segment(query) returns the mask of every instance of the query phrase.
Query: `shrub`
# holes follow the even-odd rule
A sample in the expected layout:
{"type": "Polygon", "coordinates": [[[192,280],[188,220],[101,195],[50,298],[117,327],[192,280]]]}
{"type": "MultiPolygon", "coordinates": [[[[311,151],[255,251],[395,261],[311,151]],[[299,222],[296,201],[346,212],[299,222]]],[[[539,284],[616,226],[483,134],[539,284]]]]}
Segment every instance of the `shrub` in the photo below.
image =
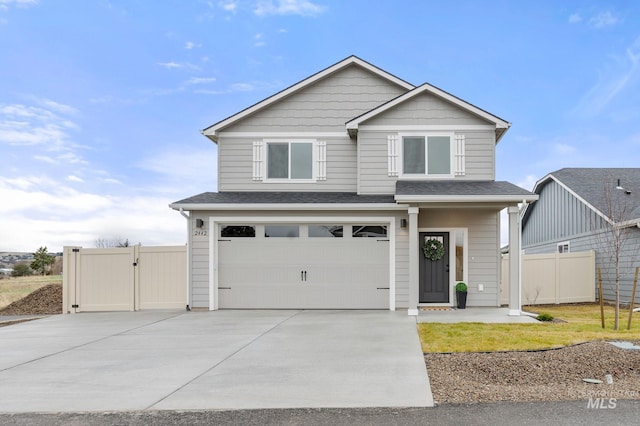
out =
{"type": "Polygon", "coordinates": [[[539,321],[548,322],[553,321],[554,317],[551,315],[547,313],[541,313],[535,318],[539,321]]]}
{"type": "Polygon", "coordinates": [[[455,290],[456,288],[456,292],[467,292],[468,288],[466,284],[463,282],[458,282],[456,285],[455,290]]]}

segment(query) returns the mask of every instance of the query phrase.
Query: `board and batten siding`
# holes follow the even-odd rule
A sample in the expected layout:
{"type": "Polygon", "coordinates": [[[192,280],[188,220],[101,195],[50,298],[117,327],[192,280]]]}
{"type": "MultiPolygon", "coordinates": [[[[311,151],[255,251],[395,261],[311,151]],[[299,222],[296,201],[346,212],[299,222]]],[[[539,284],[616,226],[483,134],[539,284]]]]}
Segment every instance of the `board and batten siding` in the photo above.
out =
{"type": "Polygon", "coordinates": [[[281,100],[222,130],[224,132],[345,132],[345,122],[366,112],[406,92],[405,88],[399,86],[356,65],[352,65],[336,72],[309,86],[281,100]]]}
{"type": "Polygon", "coordinates": [[[604,224],[603,219],[576,197],[555,181],[551,180],[539,192],[539,200],[529,206],[530,210],[522,231],[522,247],[526,249],[541,244],[554,243],[561,242],[575,236],[591,232],[592,230],[601,228],[604,224]]]}
{"type": "MultiPolygon", "coordinates": [[[[359,163],[359,194],[394,194],[397,177],[388,177],[388,135],[398,133],[389,131],[367,130],[363,125],[363,130],[359,130],[357,147],[359,163]]],[[[464,176],[456,176],[455,180],[495,180],[495,133],[490,130],[474,130],[456,131],[452,128],[451,133],[465,135],[465,159],[466,171],[464,176]]]]}
{"type": "MultiPolygon", "coordinates": [[[[392,211],[365,211],[354,214],[343,211],[320,212],[294,211],[283,212],[275,211],[263,211],[252,215],[244,211],[231,211],[217,212],[209,211],[207,212],[193,212],[190,220],[194,223],[193,228],[195,230],[195,220],[200,219],[204,220],[207,236],[192,236],[190,245],[191,255],[191,306],[197,308],[209,308],[209,238],[217,238],[216,234],[208,230],[209,218],[213,216],[237,216],[241,217],[252,216],[268,218],[278,217],[284,220],[288,217],[321,216],[352,217],[351,222],[357,223],[359,218],[374,217],[395,217],[396,230],[396,242],[395,247],[396,263],[395,267],[396,289],[395,298],[396,308],[407,308],[409,299],[408,242],[408,229],[400,229],[400,218],[408,219],[406,212],[392,211]]],[[[260,223],[259,218],[255,223],[260,223]]]]}
{"type": "MultiPolygon", "coordinates": [[[[326,142],[326,180],[322,181],[305,183],[253,181],[253,141],[263,138],[241,138],[221,137],[218,143],[219,167],[219,178],[218,187],[219,191],[288,191],[339,192],[356,192],[356,175],[357,171],[356,160],[356,144],[345,134],[345,138],[314,138],[326,142]]],[[[308,137],[296,137],[300,139],[308,139],[308,137]]],[[[295,139],[295,133],[290,138],[295,139]]],[[[277,138],[285,140],[287,138],[277,138]]]]}
{"type": "Polygon", "coordinates": [[[468,251],[467,255],[468,263],[468,294],[467,305],[472,306],[499,306],[500,297],[499,292],[500,286],[501,260],[498,248],[499,244],[500,220],[498,211],[487,209],[420,209],[419,218],[419,228],[468,228],[468,251]],[[483,284],[484,288],[482,292],[478,292],[478,284],[483,284]]]}

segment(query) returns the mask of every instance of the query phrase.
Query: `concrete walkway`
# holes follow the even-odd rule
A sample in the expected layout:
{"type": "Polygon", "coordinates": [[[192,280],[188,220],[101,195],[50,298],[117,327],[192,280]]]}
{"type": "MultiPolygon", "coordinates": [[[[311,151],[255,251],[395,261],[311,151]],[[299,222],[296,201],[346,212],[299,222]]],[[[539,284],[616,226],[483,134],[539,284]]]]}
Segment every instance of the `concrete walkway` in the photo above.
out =
{"type": "Polygon", "coordinates": [[[451,323],[471,322],[488,323],[540,323],[534,317],[525,314],[518,316],[509,316],[509,308],[474,307],[470,308],[464,309],[434,310],[428,310],[420,311],[416,322],[451,323]]]}
{"type": "Polygon", "coordinates": [[[375,311],[260,311],[170,312],[147,311],[132,313],[101,313],[55,316],[0,328],[0,412],[51,412],[216,409],[342,407],[424,407],[434,405],[414,320],[403,312],[375,311]]]}

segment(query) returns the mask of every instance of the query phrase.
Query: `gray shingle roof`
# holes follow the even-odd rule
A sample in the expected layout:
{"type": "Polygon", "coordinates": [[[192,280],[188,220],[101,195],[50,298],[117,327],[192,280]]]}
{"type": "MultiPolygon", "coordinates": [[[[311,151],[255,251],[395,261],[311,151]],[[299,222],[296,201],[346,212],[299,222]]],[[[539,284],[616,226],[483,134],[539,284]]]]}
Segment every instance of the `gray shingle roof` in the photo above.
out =
{"type": "Polygon", "coordinates": [[[356,193],[336,192],[206,192],[201,194],[178,201],[172,204],[278,204],[299,203],[304,204],[311,203],[330,204],[334,203],[339,204],[348,203],[390,203],[395,204],[394,195],[357,195],[356,193]]]}
{"type": "Polygon", "coordinates": [[[446,195],[469,196],[475,195],[484,196],[500,196],[505,195],[512,196],[531,196],[533,193],[508,182],[504,181],[475,181],[453,180],[431,181],[413,181],[399,180],[396,184],[396,195],[422,195],[426,196],[437,195],[446,195]]]}
{"type": "MultiPolygon", "coordinates": [[[[624,205],[628,212],[624,220],[631,220],[640,218],[640,168],[564,168],[549,174],[566,186],[606,216],[611,208],[607,204],[624,205]],[[624,190],[615,189],[620,178],[620,185],[624,190]],[[611,197],[612,203],[607,203],[607,192],[611,197]],[[628,195],[625,190],[632,192],[628,195]]],[[[540,192],[544,185],[541,181],[536,188],[536,192],[540,192]]]]}

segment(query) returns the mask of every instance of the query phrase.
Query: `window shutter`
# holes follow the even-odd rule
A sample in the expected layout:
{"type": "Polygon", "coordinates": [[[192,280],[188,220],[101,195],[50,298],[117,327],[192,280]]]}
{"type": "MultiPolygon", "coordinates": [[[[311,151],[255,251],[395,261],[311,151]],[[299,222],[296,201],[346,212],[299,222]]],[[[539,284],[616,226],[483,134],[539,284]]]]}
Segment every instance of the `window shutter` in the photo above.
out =
{"type": "Polygon", "coordinates": [[[253,181],[263,181],[263,172],[264,168],[263,166],[264,148],[263,150],[264,145],[263,141],[253,141],[253,181]]]}
{"type": "Polygon", "coordinates": [[[455,139],[454,168],[454,176],[465,176],[465,135],[455,135],[455,139]]]}
{"type": "Polygon", "coordinates": [[[393,177],[398,177],[398,135],[388,135],[388,176],[393,177]]]}
{"type": "Polygon", "coordinates": [[[319,181],[326,181],[326,141],[317,141],[317,174],[316,179],[319,181]]]}

